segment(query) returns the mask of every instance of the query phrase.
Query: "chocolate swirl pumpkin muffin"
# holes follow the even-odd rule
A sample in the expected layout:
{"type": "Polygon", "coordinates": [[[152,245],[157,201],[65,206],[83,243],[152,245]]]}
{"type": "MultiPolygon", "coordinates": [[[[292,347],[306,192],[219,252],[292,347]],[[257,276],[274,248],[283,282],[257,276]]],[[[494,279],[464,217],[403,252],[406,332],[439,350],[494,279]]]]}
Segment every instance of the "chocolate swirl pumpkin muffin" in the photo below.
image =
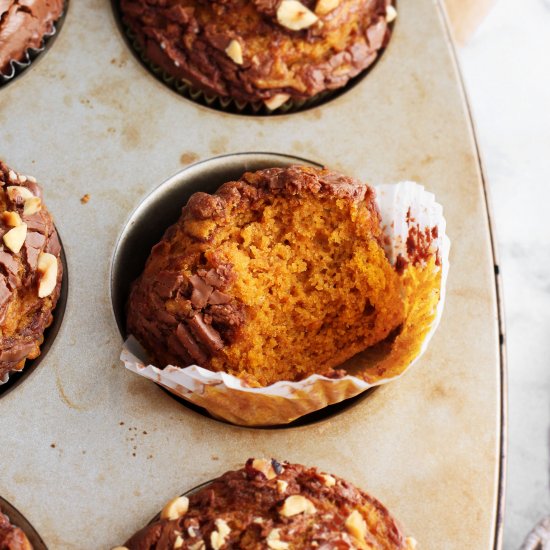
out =
{"type": "Polygon", "coordinates": [[[169,502],[162,511],[159,519],[137,533],[118,549],[139,550],[212,550],[249,549],[296,550],[316,548],[320,550],[348,549],[397,550],[412,550],[417,546],[413,538],[404,536],[396,521],[380,502],[341,478],[321,472],[315,468],[263,459],[249,459],[244,468],[226,473],[189,497],[178,497],[169,502]]]}
{"type": "Polygon", "coordinates": [[[11,524],[9,518],[0,511],[0,550],[32,550],[33,548],[25,534],[21,529],[11,524]]]}
{"type": "Polygon", "coordinates": [[[13,72],[11,66],[11,61],[23,61],[26,57],[29,48],[37,49],[42,47],[44,36],[52,33],[55,23],[62,14],[64,7],[64,0],[0,0],[0,74],[9,75],[13,72]]]}
{"type": "Polygon", "coordinates": [[[35,358],[39,355],[44,331],[52,322],[52,312],[59,297],[62,278],[61,247],[52,218],[42,201],[41,189],[33,177],[18,174],[0,161],[0,348],[0,381],[12,371],[17,371],[23,368],[26,360],[35,358]]]}
{"type": "Polygon", "coordinates": [[[289,168],[272,168],[244,174],[240,180],[224,184],[215,194],[197,193],[190,198],[178,222],[167,230],[161,241],[153,248],[143,273],[133,285],[128,302],[127,328],[144,346],[158,367],[198,365],[238,376],[251,386],[264,386],[280,380],[296,381],[315,373],[333,377],[344,374],[336,368],[353,355],[383,340],[399,328],[404,318],[401,279],[386,257],[381,242],[381,229],[373,188],[330,170],[294,166],[289,168]]]}
{"type": "Polygon", "coordinates": [[[272,111],[288,101],[308,99],[328,90],[340,88],[374,62],[379,52],[389,39],[388,21],[395,13],[388,0],[239,0],[120,0],[123,22],[131,30],[147,58],[177,80],[189,82],[194,88],[217,97],[252,103],[262,102],[272,111]]]}

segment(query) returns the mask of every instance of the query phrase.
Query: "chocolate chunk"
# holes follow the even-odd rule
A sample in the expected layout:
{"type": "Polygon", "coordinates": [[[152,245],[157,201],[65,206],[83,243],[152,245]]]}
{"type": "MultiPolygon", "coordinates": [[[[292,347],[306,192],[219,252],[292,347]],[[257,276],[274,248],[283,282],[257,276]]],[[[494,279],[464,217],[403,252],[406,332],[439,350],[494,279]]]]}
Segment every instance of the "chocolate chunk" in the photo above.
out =
{"type": "Polygon", "coordinates": [[[208,300],[208,303],[212,305],[219,305],[226,304],[230,302],[232,298],[228,295],[221,292],[217,290],[215,290],[210,296],[208,300]]]}
{"type": "Polygon", "coordinates": [[[46,223],[41,213],[38,212],[30,216],[26,216],[24,220],[27,225],[28,231],[36,231],[44,235],[47,233],[46,228],[46,223]]]}
{"type": "Polygon", "coordinates": [[[42,198],[42,190],[40,186],[36,183],[27,179],[27,180],[24,185],[29,189],[33,195],[37,197],[42,198]]]}
{"type": "Polygon", "coordinates": [[[44,235],[38,232],[28,231],[26,235],[25,244],[29,246],[37,249],[41,249],[44,244],[46,239],[44,235]]]}
{"type": "Polygon", "coordinates": [[[178,339],[183,345],[187,351],[190,356],[199,364],[205,362],[207,358],[206,354],[202,351],[199,345],[189,330],[180,322],[176,330],[176,335],[178,339]]]}
{"type": "Polygon", "coordinates": [[[206,306],[213,291],[213,287],[206,283],[204,279],[197,275],[192,275],[189,280],[193,287],[193,291],[191,297],[191,301],[193,305],[196,309],[202,309],[206,306]]]}
{"type": "Polygon", "coordinates": [[[221,349],[225,346],[224,345],[219,333],[210,325],[205,323],[202,314],[196,313],[192,318],[187,321],[188,325],[196,338],[212,353],[221,349]]]}
{"type": "Polygon", "coordinates": [[[174,291],[179,288],[183,282],[183,276],[177,273],[173,272],[165,271],[161,271],[158,275],[156,279],[156,284],[155,288],[157,293],[163,298],[169,299],[172,298],[174,291]]]}
{"type": "Polygon", "coordinates": [[[0,250],[0,264],[10,273],[17,275],[19,270],[19,265],[18,261],[14,257],[14,256],[8,253],[3,250],[0,250]]]}
{"type": "Polygon", "coordinates": [[[48,253],[52,254],[56,257],[60,255],[61,249],[61,245],[58,236],[57,232],[54,230],[52,234],[50,234],[48,242],[45,251],[48,253]]]}
{"type": "Polygon", "coordinates": [[[35,341],[30,343],[18,343],[12,347],[8,349],[3,349],[0,353],[0,362],[13,362],[18,361],[26,357],[36,346],[35,341]]]}
{"type": "Polygon", "coordinates": [[[40,251],[39,249],[28,246],[25,242],[26,260],[28,265],[31,270],[35,270],[37,268],[38,258],[40,251]]]}
{"type": "Polygon", "coordinates": [[[0,308],[2,308],[8,301],[12,294],[11,290],[9,289],[4,276],[0,276],[0,308]]]}

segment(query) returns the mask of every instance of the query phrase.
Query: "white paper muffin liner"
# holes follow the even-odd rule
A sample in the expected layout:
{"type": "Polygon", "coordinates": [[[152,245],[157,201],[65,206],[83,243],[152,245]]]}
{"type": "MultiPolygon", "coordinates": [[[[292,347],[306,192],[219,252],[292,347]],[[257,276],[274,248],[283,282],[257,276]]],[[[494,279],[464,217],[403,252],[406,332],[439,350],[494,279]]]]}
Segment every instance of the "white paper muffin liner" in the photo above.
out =
{"type": "Polygon", "coordinates": [[[407,243],[410,234],[419,231],[430,235],[429,247],[417,267],[429,269],[432,277],[440,272],[439,300],[422,330],[422,337],[409,361],[382,375],[365,376],[365,369],[371,369],[374,373],[380,371],[381,357],[386,357],[393,348],[394,342],[374,354],[370,349],[345,363],[348,372],[361,372],[361,378],[351,375],[336,379],[313,375],[299,382],[281,381],[262,388],[248,388],[241,379],[223,372],[214,372],[196,365],[181,368],[173,366],[160,369],[148,363],[146,353],[133,336],[126,340],[120,357],[127,369],[159,384],[178,396],[206,409],[214,416],[238,425],[254,426],[286,424],[304,415],[355,396],[370,388],[389,382],[399,377],[422,356],[440,321],[444,307],[446,282],[449,266],[450,241],[445,232],[446,226],[442,206],[435,201],[435,196],[416,183],[407,181],[399,183],[375,186],[377,203],[381,216],[385,251],[392,264],[396,264],[400,255],[405,262],[410,261],[407,243]]]}

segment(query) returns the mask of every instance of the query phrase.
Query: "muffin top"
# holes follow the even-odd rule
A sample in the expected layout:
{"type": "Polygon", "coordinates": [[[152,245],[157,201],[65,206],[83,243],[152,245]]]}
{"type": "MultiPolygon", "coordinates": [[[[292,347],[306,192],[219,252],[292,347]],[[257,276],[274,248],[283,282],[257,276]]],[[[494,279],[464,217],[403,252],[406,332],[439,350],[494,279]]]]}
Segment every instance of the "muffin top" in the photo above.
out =
{"type": "Polygon", "coordinates": [[[11,524],[8,517],[0,511],[0,550],[32,550],[32,546],[23,531],[19,528],[11,524]]]}
{"type": "Polygon", "coordinates": [[[387,0],[234,0],[121,0],[122,19],[131,29],[151,60],[173,76],[186,80],[205,92],[246,102],[263,101],[273,110],[289,99],[306,99],[326,90],[340,88],[374,61],[378,52],[387,42],[389,34],[386,18],[387,0]]]}
{"type": "Polygon", "coordinates": [[[19,175],[0,160],[0,267],[0,381],[11,371],[22,369],[26,359],[33,359],[39,355],[44,329],[52,323],[52,311],[59,297],[62,277],[61,248],[52,218],[42,201],[42,191],[32,176],[19,175]]]}
{"type": "Polygon", "coordinates": [[[124,544],[128,550],[171,550],[175,548],[199,550],[259,549],[286,550],[312,549],[327,550],[338,549],[411,550],[416,547],[414,539],[405,537],[396,521],[381,503],[343,479],[301,465],[262,459],[249,459],[244,468],[228,472],[190,496],[173,499],[166,505],[158,519],[137,533],[124,544]]]}
{"type": "Polygon", "coordinates": [[[315,373],[337,378],[346,374],[336,368],[353,355],[382,340],[398,329],[404,318],[400,277],[385,255],[381,242],[381,229],[373,188],[330,170],[299,166],[272,168],[244,174],[240,180],[224,184],[215,194],[197,193],[190,198],[179,221],[167,230],[162,240],[153,248],[143,273],[132,287],[128,305],[127,328],[143,345],[160,368],[170,364],[182,367],[192,364],[238,376],[251,386],[264,386],[280,380],[300,380],[315,373]]]}
{"type": "Polygon", "coordinates": [[[10,61],[22,61],[28,48],[40,48],[44,35],[52,32],[54,22],[59,18],[63,10],[64,0],[0,0],[0,73],[10,74],[10,61]]]}

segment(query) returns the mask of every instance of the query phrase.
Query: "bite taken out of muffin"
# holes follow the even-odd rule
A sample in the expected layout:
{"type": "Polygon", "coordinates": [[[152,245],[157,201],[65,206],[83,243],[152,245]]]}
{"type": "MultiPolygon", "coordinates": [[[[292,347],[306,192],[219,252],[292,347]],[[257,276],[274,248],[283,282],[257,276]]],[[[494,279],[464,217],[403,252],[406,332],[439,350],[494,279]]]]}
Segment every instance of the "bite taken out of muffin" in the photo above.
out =
{"type": "Polygon", "coordinates": [[[0,380],[5,380],[9,373],[22,370],[27,360],[38,357],[45,330],[53,320],[52,312],[59,298],[63,274],[60,242],[51,216],[42,200],[42,191],[35,178],[19,174],[0,161],[0,380]]]}
{"type": "Polygon", "coordinates": [[[225,474],[188,496],[177,497],[168,502],[157,519],[130,538],[119,550],[204,550],[239,549],[304,550],[308,549],[414,550],[417,542],[411,537],[405,536],[397,521],[379,501],[340,477],[300,465],[264,459],[249,459],[243,468],[225,474]]]}
{"type": "Polygon", "coordinates": [[[272,168],[244,174],[240,180],[224,184],[215,194],[197,193],[191,197],[177,223],[168,229],[162,239],[153,249],[142,274],[133,285],[128,303],[127,328],[147,350],[158,367],[172,365],[183,367],[193,364],[235,375],[251,386],[265,386],[280,380],[297,381],[314,373],[339,378],[338,366],[357,353],[385,339],[398,329],[404,320],[405,310],[400,275],[385,256],[379,217],[372,188],[353,179],[325,169],[295,166],[287,168],[272,168]]]}

